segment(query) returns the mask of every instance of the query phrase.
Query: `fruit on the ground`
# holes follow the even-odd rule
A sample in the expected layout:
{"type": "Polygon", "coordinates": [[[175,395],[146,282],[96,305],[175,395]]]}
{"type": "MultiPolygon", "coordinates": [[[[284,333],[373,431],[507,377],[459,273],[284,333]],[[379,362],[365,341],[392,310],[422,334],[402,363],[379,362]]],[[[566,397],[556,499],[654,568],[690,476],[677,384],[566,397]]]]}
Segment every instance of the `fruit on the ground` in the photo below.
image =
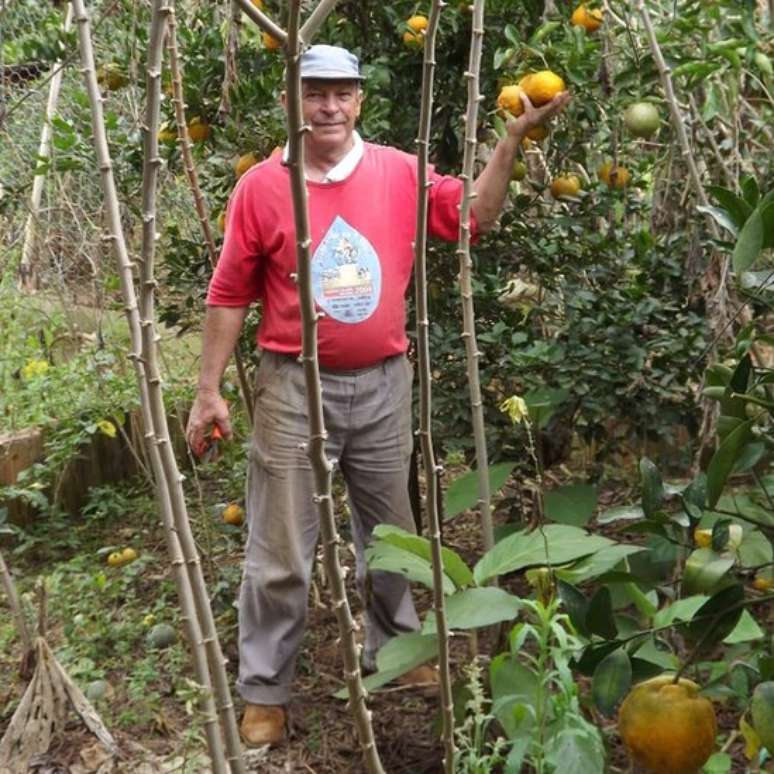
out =
{"type": "Polygon", "coordinates": [[[571,17],[571,25],[583,27],[588,32],[594,32],[601,26],[603,15],[602,10],[597,8],[589,9],[585,3],[581,3],[574,11],[571,17]]]}
{"type": "Polygon", "coordinates": [[[91,702],[95,702],[106,697],[110,689],[109,685],[106,680],[99,679],[90,682],[86,687],[84,693],[87,699],[91,702]]]}
{"type": "Polygon", "coordinates": [[[128,564],[132,562],[137,559],[138,555],[135,549],[131,547],[125,547],[121,553],[122,559],[123,564],[128,564]]]}
{"type": "Polygon", "coordinates": [[[527,169],[526,164],[522,161],[518,160],[513,164],[511,176],[511,180],[516,181],[520,181],[524,179],[527,173],[527,169]]]}
{"type": "Polygon", "coordinates": [[[628,129],[634,136],[642,138],[648,138],[657,132],[660,126],[661,120],[659,112],[654,104],[647,102],[637,102],[630,105],[624,112],[624,122],[628,129]]]}
{"type": "Polygon", "coordinates": [[[154,648],[161,649],[168,647],[176,642],[177,638],[177,634],[174,628],[170,624],[161,623],[155,625],[146,636],[146,640],[149,645],[154,648]]]}
{"type": "Polygon", "coordinates": [[[115,91],[121,89],[129,83],[129,79],[117,64],[110,63],[105,65],[101,65],[97,71],[97,79],[99,84],[105,89],[111,91],[115,91]]]}
{"type": "Polygon", "coordinates": [[[568,197],[576,197],[581,188],[580,181],[578,177],[574,175],[562,175],[553,179],[550,186],[550,190],[553,197],[558,199],[568,197]]]}
{"type": "Polygon", "coordinates": [[[691,774],[698,771],[713,752],[717,730],[716,719],[712,702],[699,694],[699,685],[682,677],[676,684],[672,676],[662,675],[636,685],[628,694],[620,708],[618,722],[619,733],[630,755],[636,764],[658,774],[691,774]]]}
{"type": "Polygon", "coordinates": [[[509,113],[514,116],[518,116],[523,113],[524,107],[521,97],[522,91],[520,87],[515,85],[507,85],[502,88],[497,99],[497,104],[501,111],[509,113]]]}
{"type": "Polygon", "coordinates": [[[274,51],[279,49],[282,47],[282,43],[267,32],[264,31],[262,34],[262,39],[264,47],[268,50],[274,51]]]}
{"type": "Polygon", "coordinates": [[[242,507],[235,503],[231,503],[223,510],[222,517],[224,522],[231,525],[237,526],[241,526],[244,520],[244,511],[242,507]]]}
{"type": "Polygon", "coordinates": [[[609,160],[599,167],[598,171],[598,175],[601,180],[606,183],[609,188],[621,189],[625,188],[631,178],[630,172],[624,166],[617,166],[615,179],[613,179],[612,171],[613,165],[609,160]]]}
{"type": "Polygon", "coordinates": [[[188,125],[188,132],[191,140],[196,143],[203,142],[209,138],[211,133],[211,128],[205,119],[198,117],[193,117],[188,125]]]}
{"type": "Polygon", "coordinates": [[[761,591],[769,591],[774,590],[774,578],[769,578],[759,575],[754,578],[752,585],[754,589],[761,591]]]}
{"type": "Polygon", "coordinates": [[[701,548],[710,548],[712,541],[712,529],[697,529],[694,530],[694,538],[695,544],[701,548]]]}
{"type": "Polygon", "coordinates": [[[175,143],[177,139],[177,131],[167,124],[163,124],[160,128],[157,134],[158,142],[170,144],[175,143]]]}
{"type": "Polygon", "coordinates": [[[106,561],[107,561],[108,566],[115,567],[120,567],[124,563],[123,556],[122,552],[118,551],[114,551],[109,554],[106,561]]]}
{"type": "Polygon", "coordinates": [[[414,15],[407,20],[407,25],[411,31],[418,33],[427,29],[429,21],[424,15],[414,15]]]}
{"type": "Polygon", "coordinates": [[[533,128],[527,131],[526,136],[528,138],[535,141],[540,141],[544,139],[549,136],[549,131],[546,127],[541,125],[533,128]]]}
{"type": "Polygon", "coordinates": [[[557,95],[566,89],[563,79],[555,73],[549,70],[545,70],[528,74],[521,79],[518,84],[530,100],[534,106],[541,106],[547,104],[557,95]]]}
{"type": "Polygon", "coordinates": [[[754,691],[750,707],[752,723],[761,741],[770,754],[774,755],[774,681],[767,681],[757,685],[754,691]]]}
{"type": "Polygon", "coordinates": [[[257,156],[254,153],[250,152],[240,156],[234,165],[234,168],[237,178],[241,177],[247,170],[258,162],[257,156]]]}

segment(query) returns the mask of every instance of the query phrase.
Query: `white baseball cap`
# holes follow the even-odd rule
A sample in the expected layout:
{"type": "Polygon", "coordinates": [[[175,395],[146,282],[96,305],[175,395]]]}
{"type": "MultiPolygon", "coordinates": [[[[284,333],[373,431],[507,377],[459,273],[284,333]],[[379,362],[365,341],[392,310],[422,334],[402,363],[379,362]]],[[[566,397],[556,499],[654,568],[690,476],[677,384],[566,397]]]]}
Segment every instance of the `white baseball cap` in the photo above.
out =
{"type": "Polygon", "coordinates": [[[347,50],[341,47],[322,44],[317,44],[308,48],[301,56],[301,78],[337,80],[364,80],[364,76],[360,74],[358,60],[356,56],[347,50]]]}

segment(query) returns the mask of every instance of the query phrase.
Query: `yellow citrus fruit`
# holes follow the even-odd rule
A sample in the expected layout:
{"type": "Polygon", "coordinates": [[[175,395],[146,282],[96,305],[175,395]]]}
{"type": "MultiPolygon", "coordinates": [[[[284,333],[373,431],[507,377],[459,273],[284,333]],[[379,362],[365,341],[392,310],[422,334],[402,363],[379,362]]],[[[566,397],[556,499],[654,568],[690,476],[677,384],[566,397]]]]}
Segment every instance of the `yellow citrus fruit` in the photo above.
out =
{"type": "Polygon", "coordinates": [[[191,140],[196,143],[202,142],[208,139],[211,133],[211,128],[205,119],[199,117],[195,117],[188,123],[188,132],[191,140]]]}
{"type": "Polygon", "coordinates": [[[244,511],[242,507],[236,503],[232,503],[227,505],[222,514],[223,521],[228,524],[236,526],[241,526],[244,520],[244,511]]]}
{"type": "Polygon", "coordinates": [[[518,84],[526,94],[534,106],[541,106],[547,104],[558,94],[565,90],[565,85],[562,78],[550,70],[546,70],[528,74],[521,79],[518,84]]]}
{"type": "Polygon", "coordinates": [[[123,556],[122,552],[118,551],[114,551],[109,554],[106,561],[109,566],[114,567],[120,567],[124,562],[123,556]]]}
{"type": "Polygon", "coordinates": [[[267,32],[264,31],[262,34],[262,39],[264,47],[268,50],[274,51],[280,49],[282,46],[282,42],[272,36],[267,32]]]}
{"type": "Polygon", "coordinates": [[[406,23],[410,30],[416,33],[418,33],[427,29],[429,23],[427,17],[420,15],[414,15],[408,19],[406,23]]]}
{"type": "Polygon", "coordinates": [[[588,32],[594,32],[601,26],[602,22],[603,14],[602,10],[597,8],[589,10],[585,3],[581,3],[574,11],[571,17],[571,25],[583,27],[588,32]]]}
{"type": "Polygon", "coordinates": [[[531,129],[526,133],[526,137],[530,139],[535,141],[539,141],[543,140],[548,137],[549,131],[546,127],[541,125],[531,129]]]}
{"type": "Polygon", "coordinates": [[[115,91],[121,89],[129,83],[129,79],[117,64],[111,63],[109,64],[100,66],[97,71],[97,80],[102,87],[110,91],[115,91]]]}
{"type": "Polygon", "coordinates": [[[701,548],[707,548],[711,547],[712,541],[712,530],[708,529],[697,529],[694,530],[694,538],[695,544],[701,548]]]}
{"type": "Polygon", "coordinates": [[[122,560],[123,564],[128,564],[132,562],[137,559],[138,555],[135,549],[131,547],[125,547],[121,553],[122,560]]]}
{"type": "Polygon", "coordinates": [[[169,144],[176,142],[177,138],[177,132],[173,128],[164,123],[157,133],[157,138],[159,142],[169,144]]]}
{"type": "Polygon", "coordinates": [[[716,720],[712,702],[699,694],[699,686],[692,681],[682,678],[675,684],[672,676],[662,675],[636,685],[628,694],[620,708],[618,722],[619,733],[630,755],[636,764],[659,774],[692,774],[698,771],[713,752],[717,730],[716,720]]]}
{"type": "Polygon", "coordinates": [[[520,181],[524,179],[527,173],[527,168],[525,163],[518,160],[514,162],[511,175],[511,180],[516,181],[520,181]]]}
{"type": "Polygon", "coordinates": [[[624,123],[632,134],[638,137],[647,139],[657,132],[661,124],[661,120],[659,112],[656,106],[648,102],[637,102],[628,106],[624,113],[624,123]]]}
{"type": "Polygon", "coordinates": [[[263,0],[251,0],[253,5],[260,10],[263,8],[264,4],[263,0]]]}
{"type": "Polygon", "coordinates": [[[557,199],[568,197],[576,197],[581,188],[580,181],[578,177],[574,175],[557,176],[552,182],[550,186],[550,190],[553,197],[557,199]]]}
{"type": "Polygon", "coordinates": [[[629,183],[631,176],[628,170],[622,166],[617,167],[615,180],[614,183],[611,175],[612,167],[612,162],[606,162],[598,168],[598,175],[601,180],[607,184],[609,188],[623,189],[629,183]]]}
{"type": "Polygon", "coordinates": [[[757,590],[764,591],[774,590],[774,578],[769,578],[759,575],[753,580],[752,586],[757,590]]]}
{"type": "Polygon", "coordinates": [[[219,229],[221,233],[225,234],[226,220],[225,211],[222,211],[219,215],[217,219],[217,224],[219,229]]]}
{"type": "Polygon", "coordinates": [[[254,153],[250,152],[240,156],[234,165],[234,169],[237,177],[238,178],[259,161],[254,153]]]}
{"type": "Polygon", "coordinates": [[[402,39],[405,46],[412,49],[421,49],[424,45],[424,39],[421,33],[416,33],[407,30],[407,31],[403,33],[402,39]]]}
{"type": "Polygon", "coordinates": [[[497,101],[498,108],[503,112],[507,112],[514,116],[518,116],[522,114],[524,110],[524,106],[521,98],[522,90],[518,85],[506,85],[501,90],[498,96],[497,101]]]}

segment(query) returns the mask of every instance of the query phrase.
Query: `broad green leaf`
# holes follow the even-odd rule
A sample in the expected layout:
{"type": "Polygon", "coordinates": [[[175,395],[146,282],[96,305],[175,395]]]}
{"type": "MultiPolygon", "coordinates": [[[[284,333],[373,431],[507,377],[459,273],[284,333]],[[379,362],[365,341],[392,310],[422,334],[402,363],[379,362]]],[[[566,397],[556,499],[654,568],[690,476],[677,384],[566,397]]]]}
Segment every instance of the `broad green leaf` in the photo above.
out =
{"type": "Polygon", "coordinates": [[[756,209],[747,220],[739,233],[733,253],[733,263],[734,271],[738,274],[750,268],[758,257],[763,247],[764,241],[764,225],[760,210],[756,209]]]}
{"type": "Polygon", "coordinates": [[[551,417],[559,407],[569,396],[569,392],[564,389],[540,388],[529,392],[523,396],[529,410],[531,420],[536,427],[541,428],[545,427],[551,417]]]}
{"type": "Polygon", "coordinates": [[[591,633],[609,640],[617,637],[617,629],[615,623],[610,590],[607,586],[602,586],[595,592],[590,601],[586,617],[586,626],[591,633]]]}
{"type": "Polygon", "coordinates": [[[594,672],[592,680],[592,696],[597,707],[603,714],[608,716],[612,715],[618,703],[628,692],[631,686],[632,678],[632,668],[629,656],[623,648],[619,648],[606,656],[597,666],[594,672]]]}
{"type": "Polygon", "coordinates": [[[743,610],[742,614],[736,626],[730,634],[723,640],[724,644],[731,645],[758,640],[764,638],[764,632],[749,612],[748,610],[743,610]]]}
{"type": "Polygon", "coordinates": [[[745,176],[741,182],[741,188],[744,200],[752,207],[756,207],[759,201],[760,193],[757,181],[753,176],[745,176]]]}
{"type": "Polygon", "coordinates": [[[698,609],[688,625],[682,629],[687,644],[692,648],[697,648],[700,653],[706,653],[712,650],[716,643],[726,638],[735,628],[740,618],[743,609],[740,604],[744,599],[744,588],[740,583],[722,589],[716,593],[698,609]]]}
{"type": "Polygon", "coordinates": [[[503,653],[493,659],[490,668],[490,679],[493,705],[492,710],[510,739],[526,720],[530,726],[534,717],[531,713],[522,718],[515,717],[513,711],[514,705],[523,704],[533,708],[536,704],[539,687],[539,679],[535,673],[509,654],[503,653]]]}
{"type": "Polygon", "coordinates": [[[738,234],[738,230],[732,219],[724,209],[708,205],[699,205],[695,208],[700,212],[708,215],[714,219],[718,225],[725,229],[735,236],[738,234]]]}
{"type": "Polygon", "coordinates": [[[572,584],[579,584],[599,576],[611,570],[625,558],[630,555],[646,550],[644,546],[616,544],[605,547],[591,555],[580,560],[571,566],[557,569],[555,573],[557,577],[572,584]]]}
{"type": "Polygon", "coordinates": [[[562,564],[591,554],[611,544],[611,540],[600,536],[590,535],[579,528],[567,525],[547,525],[530,533],[522,531],[509,536],[498,543],[484,555],[474,568],[474,577],[477,585],[483,585],[491,578],[533,565],[562,564]]]}
{"type": "Polygon", "coordinates": [[[728,477],[737,459],[750,438],[753,420],[751,419],[740,424],[727,435],[711,459],[707,471],[707,493],[708,505],[711,509],[717,504],[728,477]]]}
{"type": "Polygon", "coordinates": [[[771,543],[762,532],[756,529],[749,529],[744,532],[743,540],[737,552],[741,566],[747,568],[768,564],[774,561],[774,550],[771,543]]]}
{"type": "Polygon", "coordinates": [[[586,625],[586,618],[588,610],[588,601],[582,593],[571,585],[563,580],[559,579],[557,583],[557,588],[559,596],[572,624],[578,632],[585,636],[589,633],[586,625]]]}
{"type": "MultiPolygon", "coordinates": [[[[381,540],[368,547],[365,552],[366,559],[371,570],[378,570],[399,573],[409,580],[421,583],[431,589],[433,588],[433,574],[431,560],[423,558],[412,552],[381,540]]],[[[443,590],[446,595],[452,594],[455,590],[455,583],[444,573],[443,578],[443,590]]]]}
{"type": "Polygon", "coordinates": [[[584,526],[591,518],[597,503],[597,491],[594,486],[582,484],[569,484],[547,492],[544,496],[544,507],[546,516],[551,520],[563,524],[568,524],[576,526],[584,526]]]}
{"type": "Polygon", "coordinates": [[[620,647],[622,643],[618,641],[606,641],[599,643],[595,643],[587,646],[584,650],[581,656],[576,662],[574,666],[578,671],[587,676],[592,676],[598,664],[609,654],[620,647]]]}
{"type": "Polygon", "coordinates": [[[712,754],[702,768],[702,774],[729,774],[732,770],[732,758],[728,753],[722,752],[717,752],[712,754]]]}
{"type": "MultiPolygon", "coordinates": [[[[444,520],[450,519],[469,509],[476,507],[479,499],[478,474],[475,469],[458,477],[449,485],[444,501],[444,520]]],[[[489,484],[491,493],[495,494],[503,487],[516,463],[512,462],[503,462],[489,467],[489,484]]]]}
{"type": "MultiPolygon", "coordinates": [[[[522,603],[519,598],[501,589],[492,587],[464,589],[446,598],[445,608],[448,630],[478,628],[517,618],[522,603]]],[[[436,616],[431,610],[425,619],[422,631],[428,633],[436,633],[436,616]]]]}
{"type": "Polygon", "coordinates": [[[712,195],[722,208],[726,210],[737,228],[741,229],[753,210],[748,203],[742,198],[737,196],[734,192],[719,186],[708,186],[706,190],[712,195]]]}
{"type": "Polygon", "coordinates": [[[653,627],[656,628],[662,627],[679,620],[690,620],[696,612],[709,598],[705,595],[696,595],[689,597],[685,597],[659,610],[654,617],[653,622],[653,627]]]}
{"type": "Polygon", "coordinates": [[[686,560],[682,580],[682,591],[684,595],[709,594],[716,590],[721,582],[728,577],[729,572],[735,563],[735,558],[719,554],[708,548],[702,548],[693,551],[686,560]]]}
{"type": "Polygon", "coordinates": [[[626,505],[614,507],[603,512],[596,517],[596,523],[601,525],[610,523],[621,520],[636,520],[644,518],[644,511],[640,505],[626,505]]]}
{"type": "Polygon", "coordinates": [[[435,634],[426,634],[418,632],[411,632],[391,638],[377,653],[376,660],[379,671],[388,671],[401,670],[405,672],[437,656],[438,648],[437,638],[435,634]]]}
{"type": "Polygon", "coordinates": [[[545,760],[550,771],[559,771],[563,774],[589,774],[603,772],[605,768],[605,750],[599,729],[587,720],[578,712],[566,712],[554,723],[550,724],[546,730],[545,740],[545,760]]]}
{"type": "Polygon", "coordinates": [[[632,602],[641,614],[650,617],[654,616],[657,610],[657,603],[652,602],[650,596],[641,590],[637,582],[626,583],[622,588],[625,594],[632,602]]]}

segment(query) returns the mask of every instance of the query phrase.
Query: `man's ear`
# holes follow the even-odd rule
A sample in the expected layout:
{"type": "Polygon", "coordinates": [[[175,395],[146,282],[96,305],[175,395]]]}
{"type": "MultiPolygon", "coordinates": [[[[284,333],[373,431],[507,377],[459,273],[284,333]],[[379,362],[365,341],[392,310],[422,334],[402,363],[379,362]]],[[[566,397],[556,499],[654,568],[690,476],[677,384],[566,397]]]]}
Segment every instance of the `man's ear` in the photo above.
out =
{"type": "Polygon", "coordinates": [[[365,94],[363,90],[358,88],[358,104],[357,108],[356,117],[359,117],[361,112],[363,102],[365,98],[365,94]]]}

